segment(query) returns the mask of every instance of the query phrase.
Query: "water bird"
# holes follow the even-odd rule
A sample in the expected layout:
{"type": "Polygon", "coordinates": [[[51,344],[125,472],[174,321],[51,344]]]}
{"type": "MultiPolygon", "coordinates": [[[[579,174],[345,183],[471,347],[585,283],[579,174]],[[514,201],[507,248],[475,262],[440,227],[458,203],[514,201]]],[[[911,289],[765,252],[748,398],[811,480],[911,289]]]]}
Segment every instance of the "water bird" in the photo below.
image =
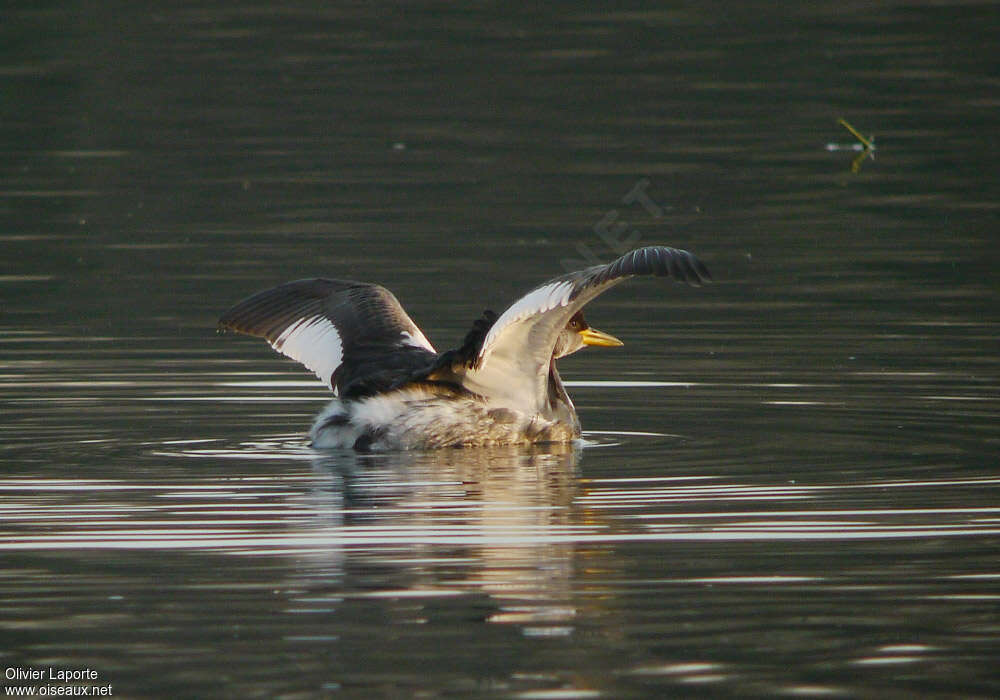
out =
{"type": "Polygon", "coordinates": [[[311,369],[337,396],[317,416],[309,433],[313,447],[372,451],[571,442],[581,436],[580,421],[557,371],[556,361],[587,346],[608,347],[624,345],[618,338],[591,327],[583,317],[582,307],[604,292],[632,276],[663,276],[695,286],[712,281],[706,266],[690,252],[665,246],[649,246],[630,251],[614,261],[559,276],[532,289],[498,315],[488,310],[475,322],[459,347],[439,354],[389,290],[377,284],[331,279],[302,279],[262,291],[238,303],[221,317],[218,328],[265,338],[274,349],[311,369]]]}

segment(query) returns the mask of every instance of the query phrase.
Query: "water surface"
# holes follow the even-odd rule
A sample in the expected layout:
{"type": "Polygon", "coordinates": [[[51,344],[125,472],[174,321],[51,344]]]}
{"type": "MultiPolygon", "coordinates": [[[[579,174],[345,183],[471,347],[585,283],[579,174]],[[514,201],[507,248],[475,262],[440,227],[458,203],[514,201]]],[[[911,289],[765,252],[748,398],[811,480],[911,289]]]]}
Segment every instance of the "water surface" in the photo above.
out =
{"type": "Polygon", "coordinates": [[[238,6],[223,2],[167,8],[15,3],[0,31],[0,463],[0,654],[4,667],[92,668],[123,697],[647,697],[725,695],[996,696],[1000,589],[999,370],[997,356],[997,12],[993,4],[810,3],[786,10],[765,3],[678,5],[557,4],[525,14],[488,7],[238,6]],[[328,395],[307,373],[254,340],[214,335],[216,317],[239,298],[280,281],[319,275],[378,281],[393,290],[439,350],[458,342],[484,307],[498,310],[535,284],[590,256],[610,261],[624,245],[670,244],[697,252],[718,282],[697,291],[657,279],[624,284],[587,309],[591,323],[626,340],[624,349],[584,351],[560,364],[586,430],[582,446],[367,456],[310,450],[303,434],[328,395]],[[853,153],[825,147],[852,143],[838,116],[876,137],[877,157],[851,173],[853,153]]]}

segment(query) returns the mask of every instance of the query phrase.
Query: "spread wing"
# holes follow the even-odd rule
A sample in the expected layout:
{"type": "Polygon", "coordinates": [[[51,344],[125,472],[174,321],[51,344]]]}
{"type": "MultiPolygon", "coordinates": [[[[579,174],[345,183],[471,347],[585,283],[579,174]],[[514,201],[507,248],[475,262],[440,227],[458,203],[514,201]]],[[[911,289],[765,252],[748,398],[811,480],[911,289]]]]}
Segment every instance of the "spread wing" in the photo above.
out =
{"type": "Polygon", "coordinates": [[[231,330],[266,339],[275,350],[303,364],[341,396],[374,393],[380,387],[390,385],[434,360],[437,355],[433,347],[407,314],[393,294],[381,286],[350,281],[323,279],[307,279],[287,283],[258,293],[244,300],[225,313],[219,321],[219,330],[231,330]]]}
{"type": "Polygon", "coordinates": [[[547,381],[554,347],[558,336],[575,313],[597,296],[630,277],[642,275],[668,276],[696,287],[712,280],[707,269],[692,253],[669,247],[653,246],[634,250],[606,265],[598,265],[559,277],[544,283],[516,301],[500,315],[485,334],[480,345],[451,367],[458,383],[474,393],[506,401],[525,410],[539,411],[547,399],[547,381]]]}

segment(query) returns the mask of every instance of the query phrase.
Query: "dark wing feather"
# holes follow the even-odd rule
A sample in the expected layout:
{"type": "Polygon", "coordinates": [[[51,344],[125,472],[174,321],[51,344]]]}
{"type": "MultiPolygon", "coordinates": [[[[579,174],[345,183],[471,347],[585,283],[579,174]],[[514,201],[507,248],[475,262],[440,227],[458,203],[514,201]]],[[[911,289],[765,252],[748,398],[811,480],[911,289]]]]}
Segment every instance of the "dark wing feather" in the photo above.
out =
{"type": "Polygon", "coordinates": [[[288,283],[258,293],[239,303],[223,315],[219,322],[220,330],[231,330],[266,339],[274,349],[300,362],[343,397],[374,393],[389,387],[432,362],[437,355],[434,349],[391,292],[377,285],[349,281],[324,279],[308,279],[288,283]]]}
{"type": "Polygon", "coordinates": [[[592,299],[628,278],[641,275],[668,276],[696,287],[712,280],[705,265],[689,252],[664,246],[652,246],[631,251],[606,265],[599,265],[567,274],[544,283],[513,303],[491,326],[479,345],[477,357],[470,361],[453,363],[448,369],[440,367],[435,376],[443,378],[450,373],[453,381],[472,392],[507,402],[526,411],[540,411],[547,400],[547,384],[551,359],[557,337],[572,317],[592,299]]]}

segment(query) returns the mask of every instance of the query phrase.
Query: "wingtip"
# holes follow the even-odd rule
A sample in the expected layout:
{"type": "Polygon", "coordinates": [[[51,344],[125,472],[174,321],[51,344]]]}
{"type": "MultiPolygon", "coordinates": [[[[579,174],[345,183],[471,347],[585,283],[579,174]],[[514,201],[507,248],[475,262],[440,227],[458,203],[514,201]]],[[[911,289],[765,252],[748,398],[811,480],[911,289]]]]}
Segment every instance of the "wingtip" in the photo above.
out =
{"type": "Polygon", "coordinates": [[[712,277],[704,263],[692,253],[686,250],[665,246],[648,246],[628,253],[620,261],[627,258],[634,273],[673,277],[677,281],[696,287],[713,282],[712,277]]]}
{"type": "Polygon", "coordinates": [[[216,332],[221,334],[230,331],[237,331],[239,330],[234,324],[232,316],[232,309],[221,316],[216,323],[216,332]]]}
{"type": "Polygon", "coordinates": [[[687,251],[680,251],[684,256],[685,260],[688,264],[690,270],[693,274],[691,278],[687,281],[693,286],[699,287],[705,284],[710,284],[714,281],[706,265],[695,255],[687,251]]]}

